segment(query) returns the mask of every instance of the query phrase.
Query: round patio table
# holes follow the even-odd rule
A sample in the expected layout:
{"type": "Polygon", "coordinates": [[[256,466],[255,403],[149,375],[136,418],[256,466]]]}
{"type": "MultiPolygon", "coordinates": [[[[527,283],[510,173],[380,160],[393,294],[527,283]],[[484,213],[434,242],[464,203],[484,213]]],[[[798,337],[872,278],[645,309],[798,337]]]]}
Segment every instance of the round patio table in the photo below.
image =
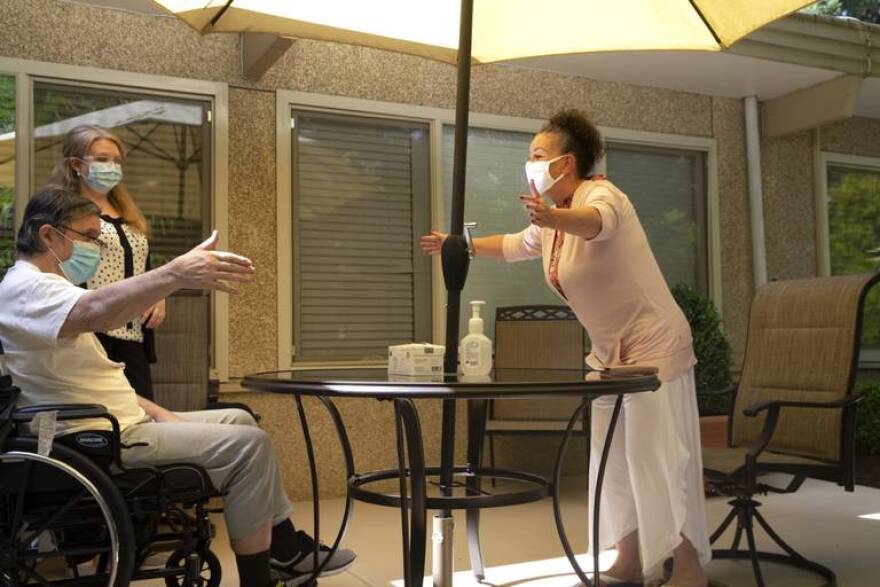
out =
{"type": "MultiPolygon", "coordinates": [[[[302,398],[315,397],[324,405],[333,422],[345,460],[348,489],[343,517],[331,550],[337,550],[351,521],[352,500],[400,508],[403,548],[404,584],[408,587],[421,586],[424,572],[427,510],[440,510],[440,518],[448,518],[455,509],[467,510],[467,531],[472,569],[479,580],[485,578],[479,543],[479,509],[517,505],[552,497],[555,521],[565,553],[581,581],[590,586],[595,585],[579,565],[567,537],[561,515],[559,486],[563,457],[578,420],[583,419],[590,401],[601,396],[617,396],[600,460],[594,497],[591,544],[599,544],[598,516],[604,472],[613,435],[625,394],[654,391],[661,385],[651,368],[605,372],[561,369],[496,369],[488,376],[443,375],[431,377],[390,376],[385,368],[359,368],[355,369],[309,369],[257,373],[244,378],[244,388],[294,396],[303,432],[311,476],[315,540],[320,539],[319,487],[313,447],[302,398]],[[482,449],[488,400],[558,398],[579,397],[584,399],[571,415],[558,450],[552,479],[514,469],[482,466],[482,449]],[[393,401],[398,468],[357,473],[350,443],[342,416],[334,403],[334,398],[358,398],[393,401]],[[414,399],[440,399],[444,401],[440,466],[426,466],[420,422],[414,399]],[[454,408],[456,400],[468,400],[467,464],[454,464],[455,427],[454,408]],[[507,480],[516,487],[493,493],[482,489],[483,479],[507,480]],[[370,487],[393,478],[398,481],[398,493],[383,492],[370,487]]],[[[440,568],[444,583],[451,581],[451,568],[440,568]]],[[[593,567],[598,570],[598,549],[593,548],[593,567]]],[[[322,572],[316,554],[315,579],[322,572]]]]}

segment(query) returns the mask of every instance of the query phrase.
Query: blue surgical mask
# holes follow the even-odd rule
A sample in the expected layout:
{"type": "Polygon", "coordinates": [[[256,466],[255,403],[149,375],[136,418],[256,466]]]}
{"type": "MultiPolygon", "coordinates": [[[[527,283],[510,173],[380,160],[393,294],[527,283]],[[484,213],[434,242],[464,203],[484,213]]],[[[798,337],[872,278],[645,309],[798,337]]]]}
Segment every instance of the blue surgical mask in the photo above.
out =
{"type": "Polygon", "coordinates": [[[120,183],[123,178],[123,172],[120,164],[112,161],[90,161],[88,168],[88,172],[84,179],[89,186],[100,193],[105,194],[111,191],[114,187],[120,183]]]}
{"type": "Polygon", "coordinates": [[[100,247],[93,243],[79,241],[71,239],[61,231],[55,230],[65,238],[71,241],[73,245],[71,256],[66,261],[61,261],[57,255],[51,248],[49,249],[55,257],[59,264],[60,269],[70,282],[76,285],[84,284],[93,277],[96,272],[101,260],[100,247]]]}

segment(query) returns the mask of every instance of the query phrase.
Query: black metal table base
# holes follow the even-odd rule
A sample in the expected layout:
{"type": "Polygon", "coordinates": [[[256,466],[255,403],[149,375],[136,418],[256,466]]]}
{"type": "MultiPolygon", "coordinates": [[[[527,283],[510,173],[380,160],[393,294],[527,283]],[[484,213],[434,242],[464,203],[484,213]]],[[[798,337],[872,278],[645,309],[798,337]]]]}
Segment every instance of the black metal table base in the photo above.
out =
{"type": "MultiPolygon", "coordinates": [[[[584,419],[584,430],[588,430],[587,414],[591,398],[585,398],[570,418],[557,453],[552,480],[527,472],[481,465],[483,432],[486,404],[485,400],[469,400],[469,425],[468,466],[426,466],[420,421],[414,401],[407,398],[394,399],[397,468],[356,474],[350,442],[340,412],[329,398],[318,397],[332,419],[345,459],[348,486],[345,507],[339,529],[331,547],[332,553],[338,549],[350,524],[354,500],[400,509],[402,542],[404,554],[404,583],[406,587],[421,586],[424,571],[428,510],[447,512],[458,509],[467,511],[467,530],[469,551],[474,575],[481,581],[485,576],[479,538],[479,514],[481,509],[526,504],[552,496],[555,523],[565,554],[580,580],[588,587],[595,585],[578,562],[568,539],[561,513],[560,488],[562,464],[578,419],[584,419]],[[500,479],[523,484],[523,489],[494,494],[482,490],[483,479],[500,479]],[[369,490],[369,484],[398,479],[398,494],[369,490]],[[440,495],[428,495],[429,479],[436,476],[440,495]],[[455,495],[455,489],[459,489],[464,495],[455,495]]],[[[599,545],[599,511],[605,470],[616,425],[622,408],[623,396],[619,395],[616,399],[599,466],[594,496],[591,545],[599,545]]],[[[313,445],[301,396],[295,396],[297,409],[304,436],[311,478],[315,540],[320,540],[320,514],[318,478],[313,445]]],[[[598,570],[599,551],[593,547],[593,567],[598,570]]],[[[324,565],[318,565],[312,579],[319,577],[324,565]]],[[[590,456],[587,449],[587,484],[589,480],[590,456]]]]}

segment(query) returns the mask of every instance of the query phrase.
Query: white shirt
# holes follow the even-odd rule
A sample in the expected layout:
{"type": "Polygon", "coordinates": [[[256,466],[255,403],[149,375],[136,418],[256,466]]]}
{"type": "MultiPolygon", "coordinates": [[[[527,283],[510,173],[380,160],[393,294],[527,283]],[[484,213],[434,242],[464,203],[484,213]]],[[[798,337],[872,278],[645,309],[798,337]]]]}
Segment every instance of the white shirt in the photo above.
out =
{"type": "MultiPolygon", "coordinates": [[[[602,219],[602,230],[593,239],[585,239],[572,234],[558,233],[563,240],[558,252],[558,281],[567,302],[587,331],[591,342],[591,353],[586,362],[595,368],[637,364],[659,367],[661,381],[672,381],[684,375],[695,364],[690,327],[683,313],[676,303],[657,264],[635,210],[627,196],[607,179],[584,180],[574,193],[570,208],[595,207],[602,219]]],[[[509,262],[542,257],[548,285],[562,298],[551,279],[551,263],[557,230],[530,225],[520,233],[505,235],[503,242],[503,256],[509,262]]]]}
{"type": "MultiPolygon", "coordinates": [[[[88,403],[104,405],[119,422],[121,428],[143,421],[147,415],[138,404],[136,394],[123,373],[124,364],[111,361],[93,333],[86,333],[73,337],[58,338],[58,334],[72,308],[86,291],[58,275],[41,271],[29,262],[18,260],[0,283],[0,337],[5,355],[7,369],[21,392],[19,406],[52,403],[88,403]]],[[[109,421],[103,420],[82,420],[59,423],[59,430],[110,429],[109,421]]]]}

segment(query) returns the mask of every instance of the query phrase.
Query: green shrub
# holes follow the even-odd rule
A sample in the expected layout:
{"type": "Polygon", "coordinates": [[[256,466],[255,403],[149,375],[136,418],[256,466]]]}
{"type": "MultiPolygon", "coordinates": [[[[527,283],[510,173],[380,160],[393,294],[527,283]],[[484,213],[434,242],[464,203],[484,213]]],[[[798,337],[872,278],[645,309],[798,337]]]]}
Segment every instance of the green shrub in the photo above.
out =
{"type": "Polygon", "coordinates": [[[872,455],[880,454],[880,379],[867,379],[856,382],[856,391],[862,393],[867,397],[859,404],[857,412],[856,447],[858,454],[872,455]]]}
{"type": "Polygon", "coordinates": [[[699,393],[723,389],[731,383],[731,347],[722,330],[720,317],[712,301],[685,284],[677,284],[671,291],[676,301],[683,311],[691,327],[695,354],[698,362],[695,368],[695,376],[700,415],[728,414],[730,396],[711,397],[701,397],[699,393]]]}

